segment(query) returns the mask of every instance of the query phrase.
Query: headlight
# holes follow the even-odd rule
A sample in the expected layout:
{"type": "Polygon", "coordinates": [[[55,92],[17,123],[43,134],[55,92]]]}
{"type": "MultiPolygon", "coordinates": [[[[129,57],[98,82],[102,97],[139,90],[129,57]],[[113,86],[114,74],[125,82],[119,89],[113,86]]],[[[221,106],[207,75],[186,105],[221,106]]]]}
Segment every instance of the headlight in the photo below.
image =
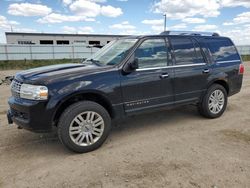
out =
{"type": "Polygon", "coordinates": [[[47,100],[48,98],[48,88],[45,86],[39,86],[26,84],[22,84],[20,90],[20,97],[22,98],[36,100],[47,100]]]}

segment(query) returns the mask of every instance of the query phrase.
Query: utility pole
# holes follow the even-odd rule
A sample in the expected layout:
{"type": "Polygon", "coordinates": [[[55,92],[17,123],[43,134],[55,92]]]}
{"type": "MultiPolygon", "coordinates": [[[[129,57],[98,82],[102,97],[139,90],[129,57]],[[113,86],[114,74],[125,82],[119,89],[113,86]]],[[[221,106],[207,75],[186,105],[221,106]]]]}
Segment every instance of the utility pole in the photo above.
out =
{"type": "Polygon", "coordinates": [[[166,25],[167,17],[166,13],[162,16],[164,16],[164,31],[166,31],[166,25]]]}

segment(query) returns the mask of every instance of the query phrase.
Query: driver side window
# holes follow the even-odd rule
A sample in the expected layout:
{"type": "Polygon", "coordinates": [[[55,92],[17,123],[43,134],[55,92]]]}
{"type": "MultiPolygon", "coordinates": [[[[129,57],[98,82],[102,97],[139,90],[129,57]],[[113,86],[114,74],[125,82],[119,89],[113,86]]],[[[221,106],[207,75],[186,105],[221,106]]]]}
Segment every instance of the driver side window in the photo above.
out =
{"type": "Polygon", "coordinates": [[[164,39],[150,39],[146,40],[136,49],[135,54],[135,58],[139,59],[138,60],[139,69],[146,68],[162,67],[167,66],[168,54],[165,41],[164,39]]]}

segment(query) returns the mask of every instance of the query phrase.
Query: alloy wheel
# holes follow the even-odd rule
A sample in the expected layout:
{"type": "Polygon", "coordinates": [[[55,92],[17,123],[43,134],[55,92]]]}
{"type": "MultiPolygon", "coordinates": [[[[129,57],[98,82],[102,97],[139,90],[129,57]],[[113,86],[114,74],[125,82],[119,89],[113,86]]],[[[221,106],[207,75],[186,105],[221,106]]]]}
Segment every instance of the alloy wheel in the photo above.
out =
{"type": "Polygon", "coordinates": [[[210,112],[214,114],[218,114],[223,109],[225,102],[225,97],[224,93],[220,90],[216,90],[212,92],[209,98],[208,104],[210,112]]]}
{"type": "Polygon", "coordinates": [[[98,141],[101,137],[103,133],[104,129],[104,121],[101,115],[93,111],[87,111],[77,115],[72,121],[69,128],[69,134],[72,141],[76,144],[80,146],[88,146],[92,145],[98,141]]]}

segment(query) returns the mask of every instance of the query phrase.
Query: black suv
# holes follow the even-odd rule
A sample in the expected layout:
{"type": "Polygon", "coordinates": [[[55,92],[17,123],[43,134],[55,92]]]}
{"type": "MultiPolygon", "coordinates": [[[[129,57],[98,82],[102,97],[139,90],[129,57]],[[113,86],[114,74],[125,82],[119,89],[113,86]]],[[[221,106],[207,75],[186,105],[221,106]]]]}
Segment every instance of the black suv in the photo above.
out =
{"type": "Polygon", "coordinates": [[[14,122],[20,127],[36,132],[46,132],[51,130],[53,126],[57,127],[59,139],[68,148],[76,152],[87,152],[99,148],[106,139],[111,129],[112,122],[135,114],[184,105],[193,104],[197,105],[200,114],[208,118],[216,118],[222,115],[226,108],[228,96],[238,93],[241,89],[244,69],[239,53],[230,39],[216,34],[202,33],[174,33],[165,32],[160,35],[146,36],[136,36],[126,37],[109,43],[90,58],[79,64],[71,64],[55,65],[37,68],[17,73],[11,84],[12,96],[8,100],[10,108],[7,115],[10,124],[14,122]]]}

